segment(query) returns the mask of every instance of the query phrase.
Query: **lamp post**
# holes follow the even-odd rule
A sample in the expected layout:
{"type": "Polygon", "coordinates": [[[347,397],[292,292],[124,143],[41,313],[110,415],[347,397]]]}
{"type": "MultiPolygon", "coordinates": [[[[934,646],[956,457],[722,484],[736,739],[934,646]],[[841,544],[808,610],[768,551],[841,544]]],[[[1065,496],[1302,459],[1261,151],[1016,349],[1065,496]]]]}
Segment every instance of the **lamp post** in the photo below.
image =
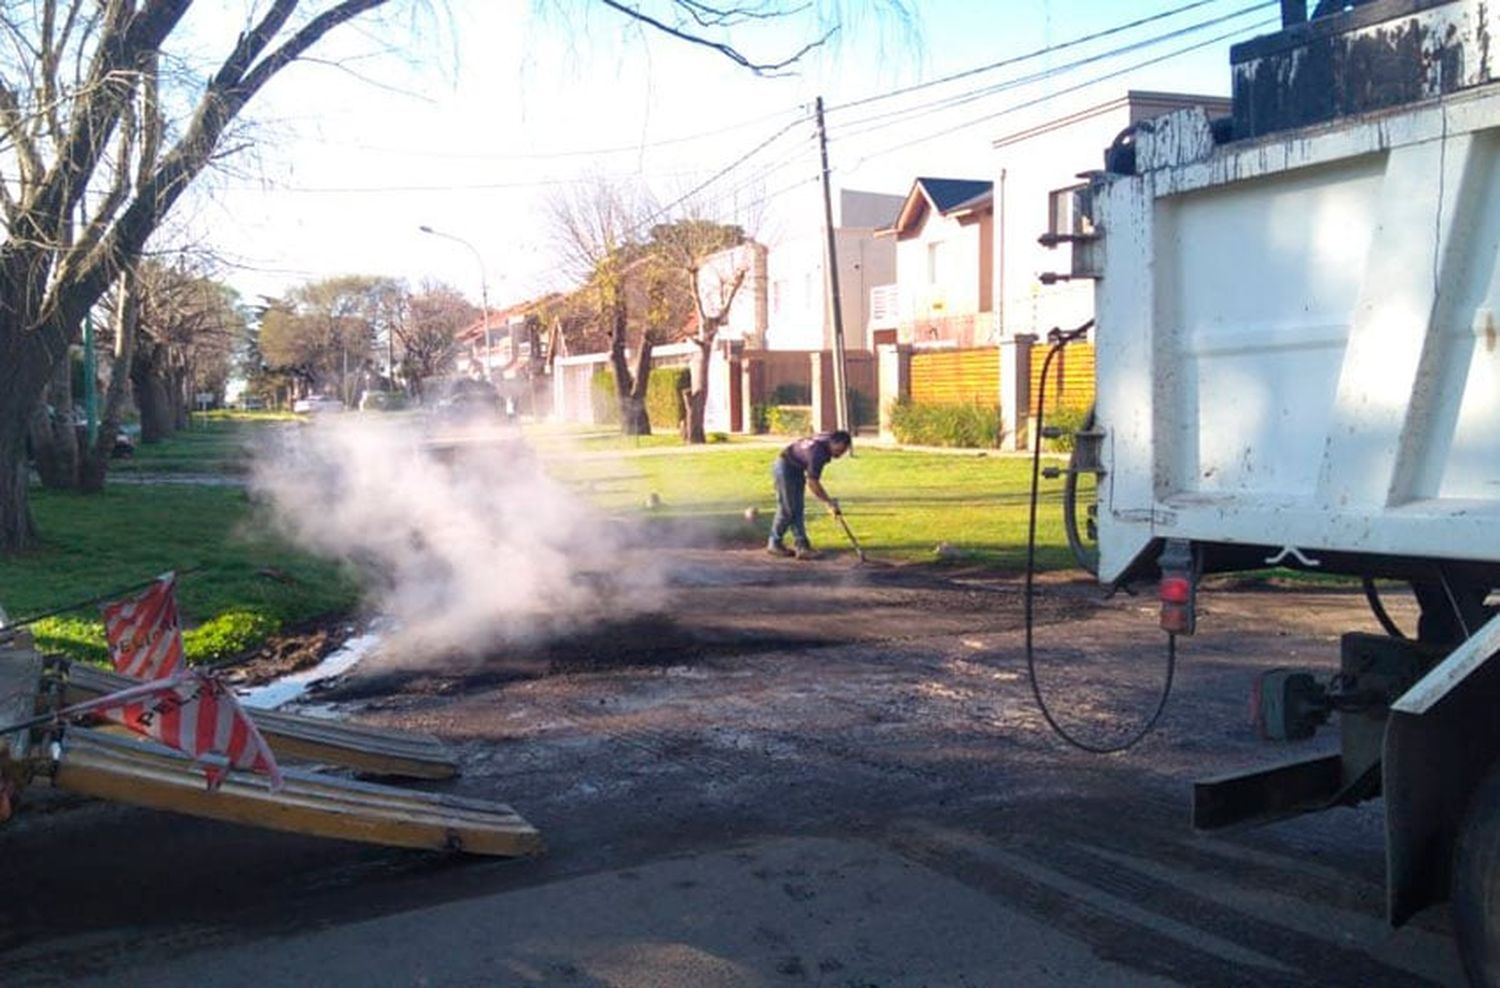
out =
{"type": "Polygon", "coordinates": [[[430,226],[424,224],[419,226],[419,230],[424,233],[453,241],[467,248],[474,256],[479,268],[480,276],[482,309],[483,329],[485,345],[486,377],[488,377],[492,346],[489,323],[490,312],[487,293],[487,281],[483,259],[478,249],[467,240],[458,236],[437,230],[430,226]]]}

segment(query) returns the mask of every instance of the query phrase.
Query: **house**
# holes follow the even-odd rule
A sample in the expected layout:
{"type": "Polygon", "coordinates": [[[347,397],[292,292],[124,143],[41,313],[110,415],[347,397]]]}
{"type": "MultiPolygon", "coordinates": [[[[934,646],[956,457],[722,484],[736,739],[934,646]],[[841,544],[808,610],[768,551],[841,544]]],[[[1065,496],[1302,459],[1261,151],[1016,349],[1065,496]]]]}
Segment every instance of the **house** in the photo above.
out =
{"type": "Polygon", "coordinates": [[[992,281],[995,226],[993,182],[984,180],[925,177],[916,179],[892,225],[878,232],[895,243],[896,273],[894,292],[887,286],[881,296],[882,320],[869,331],[876,343],[945,343],[969,348],[992,340],[994,331],[992,281]]]}
{"type": "MultiPolygon", "coordinates": [[[[795,215],[817,219],[800,225],[783,236],[768,237],[765,349],[813,351],[832,349],[833,331],[825,288],[827,238],[823,227],[821,202],[809,201],[795,215]]],[[[887,226],[903,201],[899,196],[855,190],[841,190],[835,204],[834,230],[839,269],[841,314],[846,349],[867,350],[874,344],[868,334],[868,306],[872,287],[894,280],[896,268],[894,244],[876,237],[877,231],[887,226]]]]}
{"type": "Polygon", "coordinates": [[[1042,274],[1071,270],[1070,247],[1048,250],[1037,239],[1052,228],[1071,225],[1075,194],[1087,185],[1083,174],[1102,168],[1105,149],[1138,123],[1186,107],[1201,107],[1212,117],[1230,113],[1230,100],[1221,97],[1131,90],[1115,99],[1041,122],[993,140],[996,162],[989,178],[917,178],[893,223],[879,233],[896,241],[896,278],[875,287],[870,298],[870,334],[874,341],[963,348],[992,344],[1024,334],[1043,336],[1054,327],[1072,327],[1087,321],[1092,315],[1092,285],[1086,282],[1043,283],[1042,274]]]}

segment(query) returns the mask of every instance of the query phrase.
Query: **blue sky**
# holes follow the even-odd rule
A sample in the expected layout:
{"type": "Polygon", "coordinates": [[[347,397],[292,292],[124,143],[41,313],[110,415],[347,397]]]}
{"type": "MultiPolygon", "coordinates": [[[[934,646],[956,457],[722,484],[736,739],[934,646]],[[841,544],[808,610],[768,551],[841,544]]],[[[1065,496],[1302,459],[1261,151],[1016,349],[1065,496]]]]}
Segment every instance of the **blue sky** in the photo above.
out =
{"type": "MultiPolygon", "coordinates": [[[[1229,44],[1273,29],[1278,4],[1241,0],[1202,0],[1191,9],[1084,43],[1077,39],[1188,6],[1193,0],[1036,0],[919,2],[916,29],[867,13],[868,4],[847,3],[854,13],[834,42],[809,54],[789,77],[759,79],[716,54],[638,28],[588,0],[489,0],[449,5],[446,13],[397,19],[347,34],[316,63],[296,66],[275,82],[251,114],[259,147],[204,184],[183,220],[237,264],[228,279],[248,294],[273,293],[308,279],[345,273],[441,278],[479,299],[480,264],[462,245],[420,234],[423,223],[462,238],[479,252],[492,303],[505,304],[561,284],[544,207],[562,188],[597,177],[643,180],[662,203],[703,185],[695,200],[720,216],[771,229],[786,225],[785,211],[804,207],[818,164],[806,108],[821,94],[829,107],[830,156],[837,184],[900,194],[917,174],[990,178],[990,141],[1044,117],[1112,99],[1130,88],[1227,94],[1229,44]],[[892,92],[1048,48],[1050,53],[893,98],[892,92]]],[[[819,26],[807,20],[734,37],[750,53],[779,56],[815,36],[819,26]]]]}

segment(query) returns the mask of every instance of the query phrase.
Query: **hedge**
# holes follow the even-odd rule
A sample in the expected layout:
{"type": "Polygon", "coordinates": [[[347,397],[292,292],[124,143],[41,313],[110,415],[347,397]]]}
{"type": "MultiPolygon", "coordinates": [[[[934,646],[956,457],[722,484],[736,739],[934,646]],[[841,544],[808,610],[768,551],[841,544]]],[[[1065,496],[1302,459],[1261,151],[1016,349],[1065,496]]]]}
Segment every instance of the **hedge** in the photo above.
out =
{"type": "Polygon", "coordinates": [[[616,392],[613,372],[607,368],[596,371],[592,376],[590,393],[594,422],[599,424],[618,425],[620,421],[619,401],[616,392]]]}
{"type": "Polygon", "coordinates": [[[1003,434],[1003,426],[998,406],[979,404],[956,404],[917,402],[904,398],[892,404],[891,428],[898,441],[904,444],[968,448],[999,448],[1003,434]]]}
{"type": "Polygon", "coordinates": [[[691,378],[689,370],[684,367],[663,367],[650,370],[647,385],[646,402],[647,414],[654,433],[680,429],[684,416],[682,391],[690,387],[691,378]]]}

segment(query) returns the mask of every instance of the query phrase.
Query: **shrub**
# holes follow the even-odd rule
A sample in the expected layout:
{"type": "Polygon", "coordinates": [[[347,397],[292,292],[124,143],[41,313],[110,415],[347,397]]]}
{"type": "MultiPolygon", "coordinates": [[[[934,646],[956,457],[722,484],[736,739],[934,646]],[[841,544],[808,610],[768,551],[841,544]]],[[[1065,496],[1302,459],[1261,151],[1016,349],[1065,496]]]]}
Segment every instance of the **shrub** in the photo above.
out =
{"type": "Polygon", "coordinates": [[[921,402],[902,399],[892,405],[892,430],[899,442],[907,444],[967,448],[998,448],[1004,434],[998,406],[975,404],[945,404],[921,402]]]}
{"type": "Polygon", "coordinates": [[[730,442],[730,438],[728,433],[716,431],[706,433],[706,442],[710,444],[721,444],[730,442]]]}
{"type": "Polygon", "coordinates": [[[771,406],[763,404],[753,404],[751,411],[751,431],[758,434],[769,432],[769,410],[771,406]]]}
{"type": "Polygon", "coordinates": [[[239,610],[225,612],[197,627],[182,632],[184,651],[191,662],[215,662],[238,655],[263,641],[280,629],[280,622],[264,613],[239,610]]]}
{"type": "Polygon", "coordinates": [[[1056,438],[1045,440],[1047,450],[1053,452],[1071,452],[1075,444],[1075,433],[1081,429],[1087,416],[1087,409],[1069,408],[1047,410],[1044,415],[1043,426],[1049,430],[1056,428],[1064,433],[1056,438]]]}
{"type": "Polygon", "coordinates": [[[595,372],[591,379],[591,387],[590,391],[594,422],[599,424],[618,425],[620,421],[619,401],[616,392],[613,372],[607,368],[595,372]]]}
{"type": "Polygon", "coordinates": [[[651,369],[647,382],[646,405],[648,417],[653,431],[678,430],[683,422],[684,410],[681,392],[690,386],[690,373],[686,367],[667,367],[651,369]]]}
{"type": "Polygon", "coordinates": [[[772,405],[766,409],[768,431],[777,434],[801,436],[811,434],[812,409],[808,406],[772,405]]]}

